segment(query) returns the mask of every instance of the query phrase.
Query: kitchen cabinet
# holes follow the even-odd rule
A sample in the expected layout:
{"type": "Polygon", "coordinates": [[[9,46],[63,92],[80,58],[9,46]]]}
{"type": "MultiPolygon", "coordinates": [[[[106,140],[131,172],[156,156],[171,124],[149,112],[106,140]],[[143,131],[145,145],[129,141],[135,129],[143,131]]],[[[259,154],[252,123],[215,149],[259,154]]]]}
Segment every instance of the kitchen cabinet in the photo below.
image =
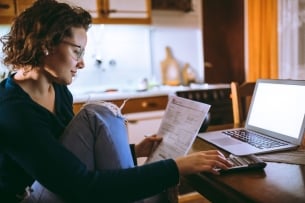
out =
{"type": "Polygon", "coordinates": [[[81,0],[59,0],[65,2],[82,7],[90,12],[93,18],[93,23],[98,24],[151,24],[151,4],[150,0],[127,0],[129,1],[123,0],[89,0],[85,1],[81,0]]]}
{"type": "MultiPolygon", "coordinates": [[[[98,24],[151,24],[151,4],[150,0],[127,0],[129,1],[121,0],[89,0],[85,1],[81,0],[57,0],[63,2],[82,7],[90,12],[93,18],[93,23],[98,24]]],[[[25,9],[31,5],[36,0],[0,0],[0,24],[10,24],[13,18],[25,9]]]]}
{"type": "Polygon", "coordinates": [[[18,0],[14,1],[16,2],[16,15],[18,15],[27,8],[31,6],[35,1],[36,0],[18,0]]]}
{"type": "MultiPolygon", "coordinates": [[[[125,107],[123,108],[122,112],[125,116],[127,121],[127,126],[129,138],[129,143],[139,143],[144,137],[144,135],[151,135],[157,133],[159,127],[168,101],[168,95],[162,96],[142,98],[138,98],[132,99],[126,103],[125,107]]],[[[146,158],[138,158],[138,165],[145,163],[146,158]]]]}
{"type": "MultiPolygon", "coordinates": [[[[129,142],[132,143],[138,143],[143,140],[145,135],[149,136],[157,133],[158,130],[162,120],[162,118],[164,114],[164,110],[161,110],[157,111],[153,111],[137,113],[133,113],[125,114],[126,119],[128,122],[127,121],[127,126],[129,138],[129,142]]],[[[138,158],[137,161],[138,161],[138,165],[142,165],[146,160],[146,158],[138,158]]]]}
{"type": "MultiPolygon", "coordinates": [[[[162,95],[160,96],[152,96],[136,98],[129,99],[122,110],[122,114],[147,112],[153,111],[164,110],[166,107],[168,100],[168,95],[162,95]]],[[[73,104],[73,110],[75,114],[78,112],[84,103],[85,102],[78,102],[73,104]]],[[[106,101],[111,102],[120,107],[124,102],[124,101],[123,97],[122,99],[108,100],[103,100],[106,101]]]]}
{"type": "Polygon", "coordinates": [[[0,0],[0,24],[11,24],[14,17],[19,14],[33,3],[36,0],[14,0],[16,1],[10,0],[0,0]]]}
{"type": "Polygon", "coordinates": [[[10,0],[0,0],[0,23],[3,24],[10,24],[12,21],[15,15],[15,6],[14,1],[10,0]]]}
{"type": "Polygon", "coordinates": [[[167,10],[178,11],[189,12],[193,10],[192,0],[151,0],[152,2],[152,9],[155,10],[167,10]]]}

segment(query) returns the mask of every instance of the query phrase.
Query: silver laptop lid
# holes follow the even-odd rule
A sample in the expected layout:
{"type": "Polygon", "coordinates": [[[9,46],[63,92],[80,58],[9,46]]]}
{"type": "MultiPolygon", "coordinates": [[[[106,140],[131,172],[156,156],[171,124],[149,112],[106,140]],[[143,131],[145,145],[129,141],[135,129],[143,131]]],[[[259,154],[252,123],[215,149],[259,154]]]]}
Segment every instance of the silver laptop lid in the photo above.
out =
{"type": "Polygon", "coordinates": [[[305,123],[305,80],[276,80],[258,79],[256,85],[249,110],[245,126],[248,129],[264,134],[299,145],[301,143],[304,131],[305,123]]]}

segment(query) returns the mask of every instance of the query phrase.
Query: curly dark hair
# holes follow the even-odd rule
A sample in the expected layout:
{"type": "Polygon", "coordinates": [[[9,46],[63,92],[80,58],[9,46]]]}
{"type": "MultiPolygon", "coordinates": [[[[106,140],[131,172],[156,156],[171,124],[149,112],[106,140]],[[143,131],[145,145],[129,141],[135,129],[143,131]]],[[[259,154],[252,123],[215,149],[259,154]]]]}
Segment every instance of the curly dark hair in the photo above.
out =
{"type": "Polygon", "coordinates": [[[89,13],[85,10],[79,7],[74,7],[64,3],[60,3],[54,0],[37,0],[33,5],[25,10],[18,16],[13,21],[10,32],[2,37],[0,40],[3,45],[2,49],[4,54],[3,63],[14,70],[26,65],[35,66],[39,66],[41,62],[41,58],[44,56],[43,50],[47,49],[50,50],[55,46],[59,44],[64,37],[72,37],[72,33],[71,28],[83,28],[87,31],[92,23],[92,19],[89,13]]]}

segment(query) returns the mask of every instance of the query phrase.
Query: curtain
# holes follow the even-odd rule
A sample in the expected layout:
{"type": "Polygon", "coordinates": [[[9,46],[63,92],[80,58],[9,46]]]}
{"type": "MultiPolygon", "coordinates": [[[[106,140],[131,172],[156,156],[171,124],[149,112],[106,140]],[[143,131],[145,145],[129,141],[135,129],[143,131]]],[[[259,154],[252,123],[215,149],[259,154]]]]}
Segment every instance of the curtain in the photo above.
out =
{"type": "Polygon", "coordinates": [[[277,27],[277,0],[247,0],[247,23],[248,27],[247,31],[248,45],[248,59],[246,80],[250,82],[255,81],[260,78],[270,78],[274,79],[278,78],[278,44],[277,40],[278,36],[277,27]]]}

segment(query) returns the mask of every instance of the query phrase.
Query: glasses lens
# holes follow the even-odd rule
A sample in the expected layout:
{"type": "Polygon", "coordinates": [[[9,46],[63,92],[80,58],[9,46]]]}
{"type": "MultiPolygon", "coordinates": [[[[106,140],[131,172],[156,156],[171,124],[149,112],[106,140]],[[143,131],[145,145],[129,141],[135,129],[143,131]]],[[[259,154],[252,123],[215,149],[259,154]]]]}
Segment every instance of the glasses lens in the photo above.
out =
{"type": "Polygon", "coordinates": [[[83,48],[79,45],[77,45],[71,42],[63,40],[62,43],[68,44],[68,45],[79,48],[79,51],[74,50],[74,54],[76,55],[76,60],[78,60],[82,59],[84,55],[85,49],[83,48]]]}
{"type": "Polygon", "coordinates": [[[83,58],[85,53],[85,52],[84,48],[81,48],[78,55],[77,59],[79,60],[83,58]]]}

